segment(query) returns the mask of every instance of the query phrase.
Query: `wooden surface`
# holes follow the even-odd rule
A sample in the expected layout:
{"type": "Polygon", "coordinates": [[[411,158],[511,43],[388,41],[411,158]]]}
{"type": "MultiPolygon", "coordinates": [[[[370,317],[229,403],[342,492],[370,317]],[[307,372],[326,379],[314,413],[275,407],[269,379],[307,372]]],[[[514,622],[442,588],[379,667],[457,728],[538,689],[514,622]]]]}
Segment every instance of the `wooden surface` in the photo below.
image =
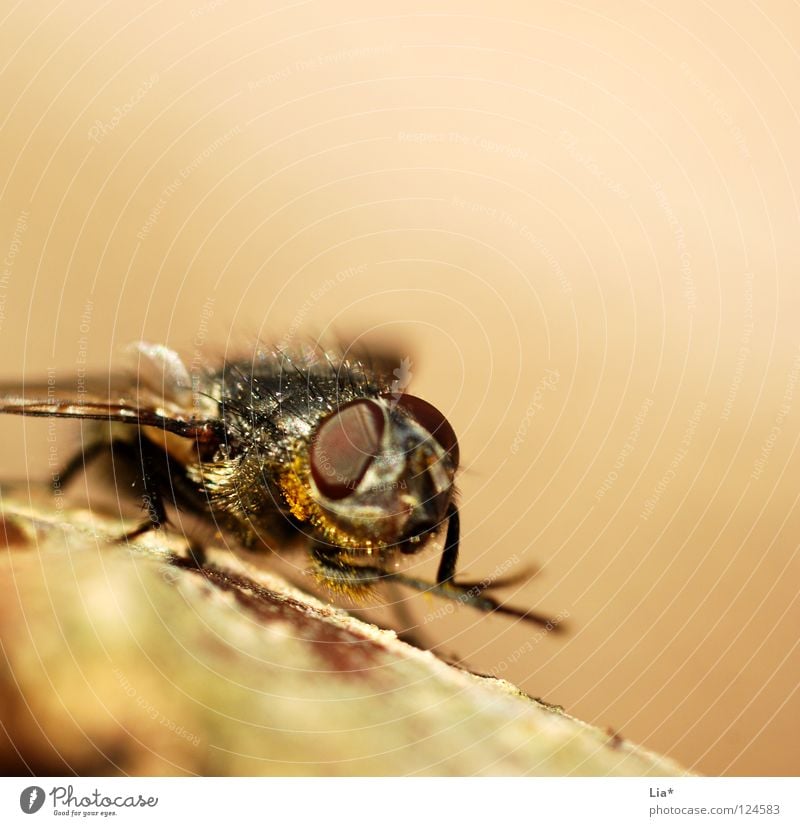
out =
{"type": "Polygon", "coordinates": [[[80,511],[53,514],[3,497],[5,549],[0,557],[0,721],[0,758],[5,773],[265,775],[669,775],[685,773],[678,765],[529,698],[506,681],[473,675],[397,639],[394,633],[365,623],[293,589],[268,572],[251,568],[227,551],[211,551],[204,571],[174,563],[181,539],[155,535],[129,547],[109,542],[120,526],[80,511]]]}

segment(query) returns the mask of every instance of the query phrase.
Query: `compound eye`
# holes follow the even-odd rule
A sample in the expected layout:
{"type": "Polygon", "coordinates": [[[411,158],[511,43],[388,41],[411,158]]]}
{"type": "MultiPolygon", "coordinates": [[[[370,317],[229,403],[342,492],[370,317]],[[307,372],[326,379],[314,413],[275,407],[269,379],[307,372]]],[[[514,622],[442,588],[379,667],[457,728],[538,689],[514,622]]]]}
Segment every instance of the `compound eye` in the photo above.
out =
{"type": "Polygon", "coordinates": [[[369,400],[363,399],[348,403],[322,421],[310,448],[310,470],[319,491],[326,497],[333,500],[343,499],[354,492],[373,460],[379,453],[384,427],[384,415],[380,406],[369,400]]]}
{"type": "Polygon", "coordinates": [[[439,410],[423,399],[407,394],[402,394],[396,404],[403,409],[423,427],[427,430],[445,451],[449,454],[456,469],[459,464],[459,447],[457,438],[453,429],[449,422],[439,410]]]}

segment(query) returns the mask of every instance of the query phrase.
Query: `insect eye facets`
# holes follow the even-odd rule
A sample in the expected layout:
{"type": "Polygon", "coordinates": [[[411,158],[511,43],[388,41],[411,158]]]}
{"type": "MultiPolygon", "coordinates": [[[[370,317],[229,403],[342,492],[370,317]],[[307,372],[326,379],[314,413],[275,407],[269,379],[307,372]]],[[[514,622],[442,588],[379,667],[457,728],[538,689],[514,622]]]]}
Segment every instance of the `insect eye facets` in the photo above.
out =
{"type": "Polygon", "coordinates": [[[344,406],[321,423],[312,442],[310,450],[310,467],[313,478],[320,492],[326,497],[333,500],[343,499],[354,492],[374,458],[378,455],[385,424],[383,412],[379,405],[369,400],[361,399],[344,406]]]}
{"type": "Polygon", "coordinates": [[[456,468],[459,464],[459,447],[457,437],[450,423],[438,409],[423,399],[407,394],[402,394],[397,402],[397,406],[404,410],[432,435],[432,436],[450,456],[456,468]]]}

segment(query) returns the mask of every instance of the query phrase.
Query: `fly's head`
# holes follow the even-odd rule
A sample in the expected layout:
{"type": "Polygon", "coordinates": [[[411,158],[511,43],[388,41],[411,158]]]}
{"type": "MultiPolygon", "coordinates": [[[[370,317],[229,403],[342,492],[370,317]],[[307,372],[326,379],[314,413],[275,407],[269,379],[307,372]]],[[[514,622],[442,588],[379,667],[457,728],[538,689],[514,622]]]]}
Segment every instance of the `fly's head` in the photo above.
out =
{"type": "Polygon", "coordinates": [[[294,512],[312,523],[326,542],[346,548],[351,554],[395,550],[405,553],[416,553],[444,522],[454,493],[454,479],[459,460],[457,439],[448,421],[434,406],[414,396],[402,395],[398,397],[358,398],[343,405],[320,421],[309,442],[307,451],[293,484],[283,487],[291,505],[293,498],[302,513],[294,512]]]}

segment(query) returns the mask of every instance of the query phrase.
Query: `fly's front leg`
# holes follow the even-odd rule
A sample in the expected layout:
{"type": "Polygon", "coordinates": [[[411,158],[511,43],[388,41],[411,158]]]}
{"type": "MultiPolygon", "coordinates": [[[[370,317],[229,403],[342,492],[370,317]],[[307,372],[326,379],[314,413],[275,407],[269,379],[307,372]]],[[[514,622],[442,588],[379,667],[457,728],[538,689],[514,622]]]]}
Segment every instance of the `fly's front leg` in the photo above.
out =
{"type": "Polygon", "coordinates": [[[442,555],[434,584],[400,574],[389,574],[393,580],[412,588],[434,594],[472,607],[487,613],[496,612],[524,619],[549,628],[555,627],[551,619],[535,612],[506,606],[484,593],[487,589],[526,579],[529,575],[529,571],[499,580],[486,579],[480,582],[455,582],[455,576],[459,550],[460,530],[460,521],[457,507],[451,504],[448,510],[448,526],[442,555]]]}
{"type": "Polygon", "coordinates": [[[375,585],[392,577],[393,575],[376,566],[353,564],[345,558],[346,551],[339,548],[326,547],[317,545],[309,549],[313,564],[312,572],[321,583],[330,590],[342,593],[351,598],[358,599],[365,597],[375,585]]]}
{"type": "Polygon", "coordinates": [[[347,558],[345,549],[321,546],[312,547],[311,554],[314,565],[313,571],[319,580],[330,589],[357,598],[364,596],[376,585],[387,582],[396,583],[416,590],[433,594],[474,608],[487,613],[495,612],[523,619],[546,627],[550,630],[561,630],[561,626],[550,618],[533,611],[519,609],[502,604],[484,593],[492,585],[505,584],[517,580],[516,576],[500,581],[485,580],[477,583],[458,583],[454,581],[458,556],[460,523],[457,509],[453,504],[448,511],[448,530],[435,584],[394,571],[389,571],[373,565],[356,565],[347,558]]]}
{"type": "MultiPolygon", "coordinates": [[[[396,575],[376,566],[362,566],[351,563],[343,559],[343,553],[340,549],[315,546],[310,550],[313,563],[312,573],[322,585],[332,591],[341,593],[355,600],[359,600],[367,596],[373,587],[382,583],[392,586],[395,582],[396,575]]],[[[419,648],[429,648],[420,637],[408,611],[402,602],[395,598],[391,603],[397,619],[406,629],[398,632],[398,638],[419,648]]]]}
{"type": "Polygon", "coordinates": [[[488,586],[485,582],[475,583],[458,583],[450,582],[443,584],[435,584],[402,574],[388,573],[386,576],[401,584],[414,589],[439,596],[471,607],[486,613],[491,613],[495,612],[523,619],[547,627],[551,631],[562,627],[552,619],[533,611],[520,609],[505,605],[483,593],[488,586]]]}
{"type": "Polygon", "coordinates": [[[445,542],[436,578],[437,585],[443,585],[447,583],[451,583],[455,575],[459,551],[460,531],[460,519],[457,507],[451,503],[447,513],[448,524],[445,542]]]}

